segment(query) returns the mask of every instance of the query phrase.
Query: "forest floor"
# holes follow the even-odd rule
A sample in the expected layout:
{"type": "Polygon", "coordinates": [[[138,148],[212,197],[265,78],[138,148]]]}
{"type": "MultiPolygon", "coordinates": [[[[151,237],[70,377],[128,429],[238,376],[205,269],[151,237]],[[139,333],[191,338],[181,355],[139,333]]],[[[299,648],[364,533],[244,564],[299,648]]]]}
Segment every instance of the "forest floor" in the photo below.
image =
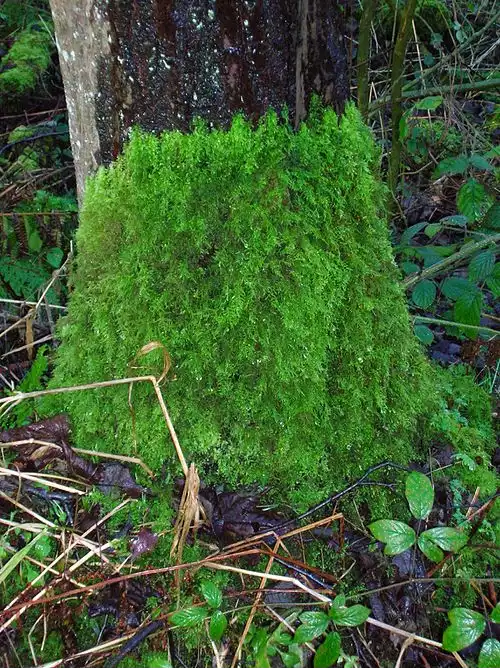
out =
{"type": "MultiPolygon", "coordinates": [[[[63,90],[54,46],[44,37],[37,46],[50,55],[32,82],[17,88],[1,78],[13,65],[0,67],[0,398],[0,441],[3,460],[0,470],[0,660],[2,666],[144,666],[148,668],[188,666],[324,667],[342,663],[347,667],[500,667],[500,604],[498,600],[500,532],[500,504],[497,490],[468,487],[455,472],[458,464],[469,473],[481,465],[500,473],[500,448],[491,442],[488,462],[441,444],[405,470],[384,461],[298,517],[291,508],[266,505],[265,489],[228,490],[204,485],[192,468],[182,480],[161,481],[138,459],[80,450],[65,416],[38,421],[32,398],[46,388],[58,342],[57,319],[65,313],[77,215],[74,175],[63,90]],[[392,492],[400,513],[372,523],[363,490],[368,484],[392,492]],[[150,508],[173,490],[177,503],[154,518],[150,508]]],[[[500,292],[498,175],[499,97],[497,89],[482,90],[481,83],[496,75],[495,8],[477,16],[459,3],[453,11],[437,0],[438,19],[424,2],[407,55],[406,85],[427,81],[428,93],[407,97],[401,122],[402,160],[390,231],[415,333],[433,362],[473,378],[491,398],[493,417],[497,418],[500,381],[500,292]],[[440,62],[453,64],[453,81],[439,69],[440,62]],[[474,91],[463,87],[472,80],[478,84],[474,91]]],[[[372,46],[370,123],[387,165],[391,108],[387,84],[390,6],[383,5],[388,16],[376,20],[372,46]]],[[[9,16],[13,23],[0,38],[4,57],[24,30],[50,31],[46,3],[28,3],[32,14],[9,16]]],[[[177,441],[165,406],[165,434],[177,441]]],[[[460,415],[460,396],[446,408],[460,415]]]]}

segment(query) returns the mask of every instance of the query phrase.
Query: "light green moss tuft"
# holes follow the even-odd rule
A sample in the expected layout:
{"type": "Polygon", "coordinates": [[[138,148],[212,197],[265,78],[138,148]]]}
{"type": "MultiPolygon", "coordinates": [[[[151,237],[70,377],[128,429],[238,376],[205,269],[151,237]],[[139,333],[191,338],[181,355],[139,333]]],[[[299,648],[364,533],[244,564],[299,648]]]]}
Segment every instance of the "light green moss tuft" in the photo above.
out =
{"type": "MultiPolygon", "coordinates": [[[[135,131],[123,156],[89,182],[78,237],[78,262],[68,316],[61,330],[62,341],[53,386],[83,383],[131,375],[130,363],[143,344],[162,341],[173,358],[173,369],[163,390],[188,461],[194,461],[205,480],[232,486],[254,483],[271,484],[282,497],[302,507],[317,501],[371,465],[388,458],[405,463],[420,450],[418,422],[438,406],[433,374],[410,330],[408,314],[381,209],[385,193],[376,175],[377,151],[355,108],[349,106],[340,123],[332,111],[317,112],[296,134],[272,112],[254,129],[238,116],[229,131],[209,131],[199,124],[191,134],[166,133],[159,138],[135,131]]],[[[139,455],[157,471],[165,460],[175,466],[175,457],[151,387],[134,388],[136,449],[126,387],[63,396],[64,406],[71,414],[77,445],[139,455]]],[[[159,373],[162,367],[158,356],[156,366],[147,358],[141,361],[159,373]]]]}

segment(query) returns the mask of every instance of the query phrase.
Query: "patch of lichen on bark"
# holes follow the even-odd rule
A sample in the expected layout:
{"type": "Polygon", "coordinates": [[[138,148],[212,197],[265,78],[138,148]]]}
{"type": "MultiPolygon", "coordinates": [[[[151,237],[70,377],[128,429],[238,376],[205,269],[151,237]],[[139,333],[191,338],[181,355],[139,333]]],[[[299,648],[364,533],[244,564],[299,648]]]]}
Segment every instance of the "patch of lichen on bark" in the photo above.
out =
{"type": "MultiPolygon", "coordinates": [[[[419,425],[439,406],[434,375],[411,331],[406,304],[398,279],[382,209],[384,191],[377,176],[377,152],[370,135],[352,106],[339,121],[332,110],[317,112],[297,133],[271,112],[254,129],[238,116],[229,131],[209,131],[200,124],[190,135],[172,131],[158,137],[135,131],[122,157],[89,182],[77,240],[78,260],[69,312],[60,331],[62,340],[53,385],[71,385],[131,375],[130,364],[139,349],[152,340],[164,343],[174,363],[163,390],[187,460],[195,462],[205,480],[234,487],[254,483],[271,485],[284,499],[303,507],[320,499],[373,464],[386,459],[404,462],[427,451],[419,436],[419,425]]],[[[177,472],[175,456],[151,387],[134,387],[132,420],[125,387],[63,395],[60,406],[70,413],[77,445],[139,456],[158,472],[164,463],[177,472]]],[[[162,361],[153,355],[139,362],[159,374],[162,361]]]]}

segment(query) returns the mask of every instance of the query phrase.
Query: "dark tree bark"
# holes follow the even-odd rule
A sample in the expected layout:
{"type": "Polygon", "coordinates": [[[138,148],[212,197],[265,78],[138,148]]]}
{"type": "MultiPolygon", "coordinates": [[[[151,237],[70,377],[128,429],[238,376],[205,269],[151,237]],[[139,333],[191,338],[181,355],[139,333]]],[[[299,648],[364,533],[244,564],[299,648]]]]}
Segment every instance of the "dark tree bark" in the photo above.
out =
{"type": "Polygon", "coordinates": [[[343,37],[345,4],[334,0],[71,0],[51,0],[67,101],[72,144],[75,159],[79,199],[83,192],[85,178],[100,164],[107,164],[117,156],[131,126],[137,124],[150,131],[169,129],[188,130],[194,117],[201,117],[213,125],[226,126],[235,112],[241,111],[251,119],[256,119],[271,107],[280,110],[286,105],[295,126],[304,118],[310,96],[315,93],[341,113],[348,95],[347,61],[343,37]]]}

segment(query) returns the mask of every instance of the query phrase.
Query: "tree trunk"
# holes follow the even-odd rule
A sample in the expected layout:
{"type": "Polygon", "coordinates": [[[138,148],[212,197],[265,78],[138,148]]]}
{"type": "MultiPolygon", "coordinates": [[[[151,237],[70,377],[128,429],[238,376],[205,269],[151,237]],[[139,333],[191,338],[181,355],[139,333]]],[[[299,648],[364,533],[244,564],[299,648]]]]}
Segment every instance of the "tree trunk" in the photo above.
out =
{"type": "Polygon", "coordinates": [[[304,118],[309,99],[314,92],[341,113],[348,95],[347,61],[343,39],[344,3],[322,0],[110,0],[106,2],[95,0],[50,0],[65,87],[79,198],[81,201],[85,179],[98,165],[110,163],[119,154],[130,127],[137,124],[150,131],[169,129],[188,130],[193,119],[199,116],[212,125],[226,126],[235,112],[241,111],[249,118],[256,119],[270,107],[280,110],[286,105],[292,122],[296,125],[304,118]]]}

